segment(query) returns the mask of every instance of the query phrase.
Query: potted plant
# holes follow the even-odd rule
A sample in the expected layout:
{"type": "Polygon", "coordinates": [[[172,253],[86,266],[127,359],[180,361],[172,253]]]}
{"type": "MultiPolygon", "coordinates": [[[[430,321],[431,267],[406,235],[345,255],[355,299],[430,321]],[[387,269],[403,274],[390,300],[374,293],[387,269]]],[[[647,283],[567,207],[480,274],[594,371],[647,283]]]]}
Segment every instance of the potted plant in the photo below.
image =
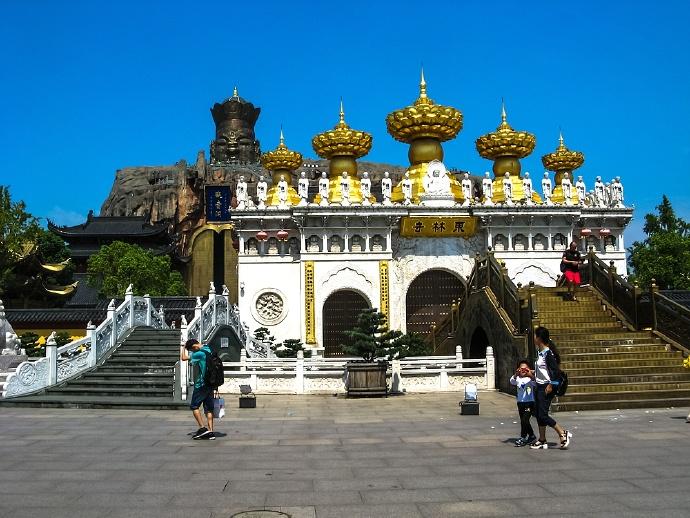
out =
{"type": "Polygon", "coordinates": [[[347,376],[347,391],[348,397],[366,396],[387,396],[388,390],[386,374],[388,361],[410,355],[426,354],[427,348],[420,336],[404,334],[398,330],[392,330],[388,328],[386,316],[375,308],[363,310],[359,315],[356,326],[351,330],[345,332],[346,336],[350,339],[350,343],[341,345],[346,355],[362,357],[362,361],[349,361],[346,366],[347,376]]]}

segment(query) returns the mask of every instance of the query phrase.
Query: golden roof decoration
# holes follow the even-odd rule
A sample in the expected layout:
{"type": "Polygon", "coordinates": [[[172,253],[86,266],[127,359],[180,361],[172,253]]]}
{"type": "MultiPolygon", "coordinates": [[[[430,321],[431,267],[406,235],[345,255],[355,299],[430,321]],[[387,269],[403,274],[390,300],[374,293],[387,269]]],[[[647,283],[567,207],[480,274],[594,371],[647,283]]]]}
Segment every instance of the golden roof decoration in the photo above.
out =
{"type": "Polygon", "coordinates": [[[542,156],[542,163],[546,169],[556,172],[567,171],[572,171],[583,165],[584,161],[584,156],[582,152],[569,150],[565,145],[562,133],[559,136],[559,147],[553,152],[542,156]]]}
{"type": "Polygon", "coordinates": [[[460,111],[452,107],[435,104],[433,100],[428,97],[426,81],[422,69],[419,87],[419,98],[410,106],[394,111],[387,115],[386,122],[388,132],[395,139],[401,142],[410,143],[414,140],[421,137],[427,137],[445,141],[455,138],[463,126],[463,116],[460,111]]]}
{"type": "Polygon", "coordinates": [[[312,144],[314,150],[321,158],[330,159],[335,156],[351,156],[355,158],[359,158],[365,155],[370,151],[372,144],[372,135],[366,132],[353,129],[345,122],[345,118],[342,99],[340,105],[340,116],[339,121],[332,130],[328,130],[313,137],[312,144]]]}
{"type": "Polygon", "coordinates": [[[261,163],[265,169],[271,171],[284,169],[292,171],[300,167],[303,162],[303,157],[301,153],[288,149],[285,143],[282,127],[281,126],[279,144],[276,149],[262,154],[261,159],[261,163]]]}
{"type": "Polygon", "coordinates": [[[534,135],[525,131],[517,131],[512,128],[507,121],[505,106],[503,105],[501,115],[502,119],[500,124],[495,131],[484,135],[478,138],[475,142],[476,149],[483,158],[494,160],[501,157],[508,157],[523,158],[529,155],[533,150],[536,144],[536,140],[534,135]]]}

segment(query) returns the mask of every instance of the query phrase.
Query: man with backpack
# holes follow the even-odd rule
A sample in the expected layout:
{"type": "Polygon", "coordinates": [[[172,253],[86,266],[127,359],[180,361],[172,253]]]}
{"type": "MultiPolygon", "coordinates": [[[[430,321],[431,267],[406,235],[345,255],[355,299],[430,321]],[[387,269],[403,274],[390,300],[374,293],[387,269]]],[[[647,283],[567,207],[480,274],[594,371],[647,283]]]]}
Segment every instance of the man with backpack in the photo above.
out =
{"type": "Polygon", "coordinates": [[[214,394],[222,383],[222,364],[208,345],[202,345],[197,339],[189,339],[180,350],[180,360],[185,361],[190,361],[192,365],[198,366],[196,378],[194,384],[194,390],[191,398],[190,407],[199,428],[193,435],[194,440],[215,440],[213,425],[214,394]],[[200,408],[202,404],[206,415],[207,427],[204,426],[200,408]]]}

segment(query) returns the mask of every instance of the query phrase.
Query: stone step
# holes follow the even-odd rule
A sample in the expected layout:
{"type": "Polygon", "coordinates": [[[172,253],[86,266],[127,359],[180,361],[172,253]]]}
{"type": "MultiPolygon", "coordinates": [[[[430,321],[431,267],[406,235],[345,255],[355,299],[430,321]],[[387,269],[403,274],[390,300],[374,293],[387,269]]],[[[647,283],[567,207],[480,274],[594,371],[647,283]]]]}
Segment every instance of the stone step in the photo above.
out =
{"type": "Polygon", "coordinates": [[[563,365],[573,365],[590,362],[615,361],[630,362],[634,363],[641,360],[653,360],[676,359],[679,365],[682,361],[682,354],[679,352],[669,352],[662,350],[663,351],[648,352],[642,351],[608,352],[586,353],[572,353],[560,354],[561,361],[563,365]]]}
{"type": "Polygon", "coordinates": [[[175,364],[179,359],[179,355],[168,357],[160,357],[154,354],[149,356],[143,357],[136,355],[131,356],[123,355],[113,356],[106,361],[112,365],[116,364],[120,365],[144,363],[145,364],[175,364]]]}
{"type": "Polygon", "coordinates": [[[568,376],[577,378],[586,376],[592,378],[600,376],[619,376],[667,374],[679,374],[686,373],[688,371],[674,361],[672,365],[643,364],[631,366],[627,365],[623,365],[615,367],[608,366],[604,367],[601,366],[587,367],[578,366],[577,368],[563,366],[563,370],[567,372],[568,376]]]}
{"type": "Polygon", "coordinates": [[[569,382],[571,386],[590,386],[598,384],[632,384],[654,382],[661,383],[680,382],[684,382],[690,379],[690,374],[687,372],[669,373],[666,372],[655,374],[644,373],[640,374],[616,375],[580,376],[582,375],[569,375],[569,382]]]}
{"type": "Polygon", "coordinates": [[[681,365],[680,361],[675,357],[668,358],[649,358],[627,359],[604,359],[581,361],[561,361],[562,370],[581,370],[593,368],[610,368],[614,369],[628,367],[639,367],[643,366],[658,367],[672,367],[681,365]]]}
{"type": "Polygon", "coordinates": [[[597,346],[609,346],[632,345],[653,343],[656,344],[664,344],[659,338],[649,336],[641,338],[598,339],[583,339],[567,340],[559,339],[556,346],[560,349],[565,349],[569,347],[588,346],[596,347],[597,346]]]}
{"type": "Polygon", "coordinates": [[[171,396],[158,398],[152,397],[110,397],[91,395],[82,395],[78,396],[61,394],[46,394],[42,395],[33,395],[9,399],[0,399],[0,406],[9,407],[66,408],[113,408],[157,410],[161,409],[172,410],[189,410],[189,402],[173,400],[171,396]]]}
{"type": "Polygon", "coordinates": [[[172,388],[174,378],[171,374],[165,377],[159,377],[147,379],[139,379],[141,378],[129,379],[125,378],[105,380],[90,378],[83,378],[69,384],[70,387],[96,387],[102,389],[106,389],[120,387],[136,387],[140,388],[155,387],[172,388]]]}
{"type": "MultiPolygon", "coordinates": [[[[80,380],[90,379],[108,381],[106,380],[123,379],[128,379],[132,378],[132,372],[124,372],[112,370],[113,371],[104,371],[101,369],[96,370],[85,373],[80,380]]],[[[169,378],[174,375],[172,372],[149,372],[137,373],[138,379],[144,379],[144,380],[160,378],[169,378]]]]}
{"type": "Polygon", "coordinates": [[[563,358],[568,355],[576,354],[595,353],[648,352],[665,352],[666,350],[664,345],[657,343],[616,345],[596,344],[586,344],[570,345],[566,346],[561,343],[558,347],[559,355],[563,358]]]}
{"type": "Polygon", "coordinates": [[[107,363],[97,368],[96,372],[113,372],[126,373],[129,375],[147,375],[151,373],[172,373],[174,370],[174,366],[167,364],[163,365],[141,364],[115,365],[107,363]]]}
{"type": "Polygon", "coordinates": [[[155,350],[151,351],[142,350],[132,351],[128,350],[118,350],[110,357],[114,359],[135,358],[145,359],[152,358],[157,358],[175,361],[179,360],[179,351],[172,351],[168,350],[158,351],[155,350]]]}
{"type": "Polygon", "coordinates": [[[581,401],[571,400],[566,401],[567,395],[560,401],[558,401],[552,405],[553,411],[574,411],[623,409],[644,408],[658,408],[681,407],[686,407],[690,406],[690,397],[678,397],[655,399],[645,397],[641,399],[598,401],[589,401],[585,402],[581,401]]]}
{"type": "Polygon", "coordinates": [[[679,390],[690,391],[690,375],[683,381],[667,381],[663,382],[653,381],[648,381],[633,383],[611,383],[571,384],[569,385],[568,392],[564,398],[571,397],[576,397],[580,394],[627,392],[642,392],[653,391],[670,390],[674,391],[679,390]]]}
{"type": "Polygon", "coordinates": [[[610,391],[590,392],[570,392],[570,388],[566,396],[559,398],[565,402],[572,400],[581,403],[599,401],[620,401],[631,400],[654,399],[662,399],[685,398],[690,400],[690,388],[686,389],[664,389],[656,390],[648,389],[608,392],[610,391]]]}
{"type": "Polygon", "coordinates": [[[117,387],[113,388],[85,387],[79,386],[72,383],[63,387],[57,387],[50,390],[50,394],[63,394],[71,396],[92,395],[102,397],[111,397],[115,396],[130,397],[146,397],[163,398],[169,395],[172,399],[173,390],[171,385],[168,389],[155,387],[153,388],[146,387],[142,388],[134,387],[117,387]]]}
{"type": "Polygon", "coordinates": [[[539,316],[540,324],[550,329],[555,325],[563,323],[575,327],[574,324],[606,323],[615,322],[619,325],[618,320],[611,316],[604,314],[600,311],[598,312],[594,312],[590,315],[580,315],[573,312],[568,313],[564,313],[561,315],[546,315],[540,311],[539,316]]]}

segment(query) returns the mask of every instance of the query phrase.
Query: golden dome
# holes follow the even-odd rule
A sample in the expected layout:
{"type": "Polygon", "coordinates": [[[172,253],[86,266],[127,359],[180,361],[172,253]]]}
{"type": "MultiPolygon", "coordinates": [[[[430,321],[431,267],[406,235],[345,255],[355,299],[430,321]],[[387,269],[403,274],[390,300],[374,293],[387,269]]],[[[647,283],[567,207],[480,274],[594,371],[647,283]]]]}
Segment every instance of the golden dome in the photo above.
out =
{"type": "Polygon", "coordinates": [[[496,131],[487,134],[480,137],[475,141],[476,149],[483,158],[494,160],[501,157],[508,157],[523,158],[529,155],[533,150],[536,144],[536,140],[533,134],[523,131],[515,131],[507,122],[505,107],[502,107],[502,120],[496,131]]]}
{"type": "Polygon", "coordinates": [[[553,152],[542,156],[542,163],[546,169],[556,172],[569,172],[582,166],[584,162],[584,156],[582,152],[569,150],[564,144],[564,140],[562,134],[559,137],[559,147],[553,152]]]}
{"type": "Polygon", "coordinates": [[[372,144],[372,138],[371,134],[361,131],[352,129],[345,121],[342,101],[341,99],[340,112],[340,118],[339,122],[332,130],[328,130],[315,136],[312,140],[312,145],[315,152],[321,157],[329,160],[333,157],[340,156],[350,156],[356,159],[365,155],[370,151],[372,144]]]}
{"type": "Polygon", "coordinates": [[[455,138],[463,126],[463,117],[460,111],[452,107],[435,104],[426,94],[426,84],[422,70],[420,85],[420,93],[418,98],[412,105],[393,112],[387,115],[386,120],[387,130],[392,137],[400,142],[409,143],[421,137],[427,137],[445,141],[455,138]]]}
{"type": "Polygon", "coordinates": [[[302,154],[288,149],[284,142],[284,138],[282,129],[281,127],[280,136],[280,141],[278,146],[275,150],[264,153],[261,157],[261,163],[265,169],[270,171],[279,170],[287,170],[292,171],[300,167],[303,163],[303,159],[302,154]]]}

